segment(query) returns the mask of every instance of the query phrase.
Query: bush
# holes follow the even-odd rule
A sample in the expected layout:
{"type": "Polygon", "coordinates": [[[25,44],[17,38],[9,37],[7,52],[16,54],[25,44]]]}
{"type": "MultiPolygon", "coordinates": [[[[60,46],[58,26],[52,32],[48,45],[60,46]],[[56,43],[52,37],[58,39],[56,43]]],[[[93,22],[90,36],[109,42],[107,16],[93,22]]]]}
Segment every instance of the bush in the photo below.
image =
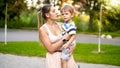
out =
{"type": "Polygon", "coordinates": [[[25,11],[20,15],[20,19],[23,23],[24,21],[25,27],[37,27],[37,15],[36,11],[32,12],[25,11]]]}
{"type": "Polygon", "coordinates": [[[4,28],[5,22],[5,20],[1,19],[0,22],[0,28],[4,28]]]}
{"type": "Polygon", "coordinates": [[[17,29],[22,28],[20,27],[24,26],[22,22],[20,21],[18,17],[15,16],[13,19],[9,20],[7,24],[8,24],[8,28],[17,29]]]}
{"type": "Polygon", "coordinates": [[[117,7],[112,9],[111,9],[106,12],[106,15],[103,15],[103,28],[106,33],[106,31],[109,32],[119,31],[120,29],[119,25],[120,27],[120,11],[119,7],[117,7]]]}
{"type": "Polygon", "coordinates": [[[76,15],[76,17],[75,15],[73,19],[77,27],[77,32],[86,31],[88,31],[88,23],[89,25],[88,20],[89,19],[87,15],[76,15]],[[85,18],[86,17],[86,19],[82,19],[85,18]]]}
{"type": "MultiPolygon", "coordinates": [[[[37,16],[36,11],[32,12],[34,11],[28,12],[30,11],[26,11],[22,12],[22,14],[20,16],[20,17],[15,16],[14,18],[10,19],[7,20],[7,27],[10,28],[15,29],[19,29],[24,27],[28,27],[26,28],[31,27],[29,28],[33,27],[32,28],[36,27],[37,29],[37,16]]],[[[4,28],[5,22],[5,20],[1,19],[0,22],[0,27],[3,28],[4,28]]]]}
{"type": "MultiPolygon", "coordinates": [[[[23,24],[16,15],[13,19],[7,20],[7,28],[16,28],[17,29],[23,26],[23,24]]],[[[5,20],[1,19],[0,22],[0,27],[3,28],[4,28],[5,24],[5,20]]]]}

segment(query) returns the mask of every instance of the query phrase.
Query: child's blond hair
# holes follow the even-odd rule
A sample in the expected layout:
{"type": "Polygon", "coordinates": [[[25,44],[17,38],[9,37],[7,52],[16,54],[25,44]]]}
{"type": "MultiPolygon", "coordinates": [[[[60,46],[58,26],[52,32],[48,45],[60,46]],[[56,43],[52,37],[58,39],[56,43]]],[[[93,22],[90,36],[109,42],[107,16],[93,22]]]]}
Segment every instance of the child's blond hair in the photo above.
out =
{"type": "Polygon", "coordinates": [[[61,9],[61,13],[64,11],[68,11],[72,14],[74,14],[74,8],[72,6],[68,5],[64,5],[61,9]]]}

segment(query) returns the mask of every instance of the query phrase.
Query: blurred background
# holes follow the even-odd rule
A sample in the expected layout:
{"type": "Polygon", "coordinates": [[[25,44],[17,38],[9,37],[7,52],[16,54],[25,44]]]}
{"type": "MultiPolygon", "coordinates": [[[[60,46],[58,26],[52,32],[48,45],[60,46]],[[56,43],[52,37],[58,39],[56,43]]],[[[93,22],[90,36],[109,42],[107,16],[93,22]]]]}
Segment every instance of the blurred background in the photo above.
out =
{"type": "MultiPolygon", "coordinates": [[[[40,12],[41,7],[45,4],[52,4],[58,12],[60,12],[60,8],[64,5],[68,4],[73,6],[75,10],[75,15],[73,19],[77,27],[77,38],[76,36],[77,45],[76,49],[74,53],[75,59],[79,62],[91,63],[94,65],[89,65],[79,64],[84,67],[82,68],[99,68],[99,65],[95,65],[92,63],[98,64],[107,64],[120,66],[120,17],[120,0],[0,0],[0,59],[2,64],[0,64],[1,68],[8,66],[7,68],[17,68],[14,66],[21,67],[22,65],[17,61],[22,59],[14,59],[10,57],[12,56],[6,55],[6,56],[11,59],[10,61],[5,57],[3,57],[1,53],[6,54],[14,54],[23,56],[36,56],[45,57],[46,53],[45,49],[39,41],[38,43],[39,38],[38,31],[38,26],[44,25],[43,24],[44,20],[41,16],[41,10],[40,12]],[[12,65],[11,60],[14,61],[12,65]],[[5,46],[3,42],[3,41],[5,41],[5,46]],[[89,44],[91,43],[96,43],[94,44],[89,44]],[[114,44],[113,46],[110,44],[114,44]],[[37,24],[40,23],[40,25],[37,24]],[[103,43],[102,44],[102,45],[99,44],[103,43]],[[8,40],[8,45],[7,43],[8,40]],[[9,67],[12,66],[14,67],[9,67]]],[[[23,63],[23,68],[28,67],[28,64],[30,64],[29,68],[34,67],[38,66],[34,64],[31,64],[27,59],[27,62],[23,62],[25,61],[24,58],[21,62],[23,63]],[[31,65],[35,65],[36,66],[31,66],[31,65]]],[[[113,67],[106,65],[105,66],[105,67],[102,66],[101,68],[120,68],[120,67],[113,67]]],[[[59,22],[63,22],[60,15],[58,21],[59,22]]],[[[43,66],[45,66],[44,65],[39,63],[38,65],[43,66]]],[[[41,61],[43,63],[45,63],[40,60],[37,62],[41,61]]],[[[38,67],[40,68],[44,68],[45,67],[38,67]]]]}
{"type": "MultiPolygon", "coordinates": [[[[119,35],[120,33],[120,0],[0,0],[0,28],[4,28],[6,23],[7,27],[7,28],[12,29],[33,29],[37,30],[38,22],[38,15],[41,16],[37,13],[39,12],[42,13],[38,10],[45,4],[51,4],[55,6],[58,11],[60,10],[61,6],[65,5],[66,4],[72,5],[75,9],[75,15],[73,19],[74,20],[77,27],[77,32],[96,32],[100,31],[105,32],[113,32],[119,35]]],[[[62,22],[62,20],[60,16],[58,20],[60,22],[62,22]]]]}

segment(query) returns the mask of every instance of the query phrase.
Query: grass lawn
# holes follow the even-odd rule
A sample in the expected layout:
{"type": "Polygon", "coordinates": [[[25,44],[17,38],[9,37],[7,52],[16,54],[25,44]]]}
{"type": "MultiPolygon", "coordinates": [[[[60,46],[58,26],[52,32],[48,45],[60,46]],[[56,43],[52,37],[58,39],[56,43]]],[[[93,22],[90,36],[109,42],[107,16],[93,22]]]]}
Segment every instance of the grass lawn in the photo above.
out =
{"type": "MultiPolygon", "coordinates": [[[[81,62],[93,63],[102,64],[107,64],[120,66],[120,46],[110,45],[102,44],[101,47],[101,53],[97,53],[97,44],[91,44],[81,43],[77,43],[76,50],[75,48],[74,54],[75,60],[81,62]]],[[[36,56],[45,57],[46,51],[44,47],[42,46],[41,45],[39,42],[8,42],[7,46],[6,44],[5,46],[4,43],[0,42],[0,53],[14,54],[18,55],[31,56],[36,56]]]]}
{"type": "Polygon", "coordinates": [[[99,45],[95,44],[91,44],[81,43],[77,43],[77,46],[75,51],[74,52],[74,56],[77,61],[83,62],[94,63],[105,64],[116,65],[120,66],[120,46],[110,45],[102,44],[101,47],[101,53],[98,53],[97,51],[98,47],[97,46],[99,45]]]}

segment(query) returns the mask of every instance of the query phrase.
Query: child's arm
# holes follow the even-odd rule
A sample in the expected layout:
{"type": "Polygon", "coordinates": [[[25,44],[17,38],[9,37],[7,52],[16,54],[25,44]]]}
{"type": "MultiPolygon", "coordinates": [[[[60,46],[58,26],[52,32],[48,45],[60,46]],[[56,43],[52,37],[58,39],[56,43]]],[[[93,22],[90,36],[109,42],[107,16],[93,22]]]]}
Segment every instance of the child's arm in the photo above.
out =
{"type": "Polygon", "coordinates": [[[76,41],[74,41],[74,45],[68,48],[70,49],[69,53],[71,56],[76,47],[76,41]]]}
{"type": "MultiPolygon", "coordinates": [[[[63,46],[64,49],[68,47],[69,47],[70,44],[75,40],[76,36],[76,34],[75,34],[71,35],[71,36],[68,42],[66,42],[63,46]]],[[[74,45],[76,43],[71,44],[74,45]]]]}

